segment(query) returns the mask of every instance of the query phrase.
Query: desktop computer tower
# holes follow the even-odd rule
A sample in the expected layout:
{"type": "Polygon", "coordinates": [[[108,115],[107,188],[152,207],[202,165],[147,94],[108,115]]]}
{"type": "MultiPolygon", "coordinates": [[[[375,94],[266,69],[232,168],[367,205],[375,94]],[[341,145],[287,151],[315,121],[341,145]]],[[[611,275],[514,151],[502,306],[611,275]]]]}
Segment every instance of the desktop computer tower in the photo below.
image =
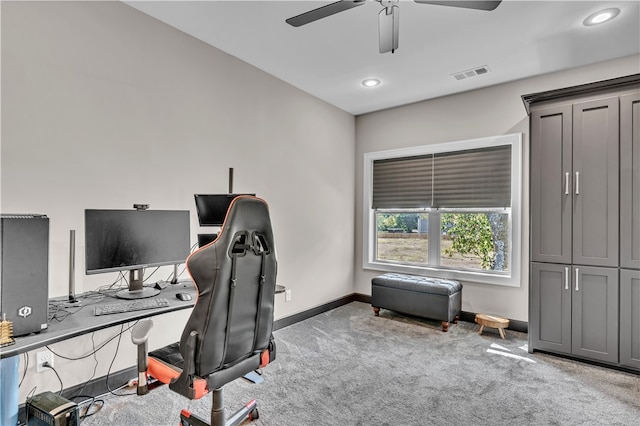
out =
{"type": "Polygon", "coordinates": [[[44,215],[21,215],[1,214],[0,219],[0,311],[7,319],[13,323],[13,335],[18,336],[42,331],[47,328],[48,318],[48,264],[49,242],[49,219],[44,215]]]}

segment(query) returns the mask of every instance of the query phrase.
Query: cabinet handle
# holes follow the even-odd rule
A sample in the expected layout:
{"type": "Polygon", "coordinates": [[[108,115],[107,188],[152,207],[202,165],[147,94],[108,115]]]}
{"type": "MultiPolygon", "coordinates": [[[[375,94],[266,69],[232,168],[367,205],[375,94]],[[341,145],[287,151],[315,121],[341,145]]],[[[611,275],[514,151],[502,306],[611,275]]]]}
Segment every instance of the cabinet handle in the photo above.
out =
{"type": "Polygon", "coordinates": [[[576,195],[579,195],[580,191],[579,190],[579,173],[577,170],[576,175],[576,195]]]}
{"type": "Polygon", "coordinates": [[[569,195],[569,172],[566,172],[565,175],[565,195],[569,195]]]}
{"type": "Polygon", "coordinates": [[[569,288],[569,268],[567,267],[565,267],[565,290],[568,290],[569,288]]]}
{"type": "Polygon", "coordinates": [[[579,291],[579,268],[576,268],[575,271],[575,291],[579,291]]]}

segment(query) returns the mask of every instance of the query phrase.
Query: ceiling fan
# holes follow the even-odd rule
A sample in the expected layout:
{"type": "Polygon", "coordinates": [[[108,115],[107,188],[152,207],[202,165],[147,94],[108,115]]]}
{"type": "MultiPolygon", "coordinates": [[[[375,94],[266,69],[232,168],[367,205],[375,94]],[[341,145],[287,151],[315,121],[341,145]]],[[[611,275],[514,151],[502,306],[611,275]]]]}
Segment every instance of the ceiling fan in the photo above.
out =
{"type": "MultiPolygon", "coordinates": [[[[380,3],[383,8],[379,14],[379,49],[380,53],[393,52],[398,49],[399,21],[399,8],[397,4],[400,0],[374,0],[380,3]]],[[[366,0],[340,0],[287,19],[286,22],[294,27],[298,27],[352,8],[363,5],[366,0]]],[[[457,7],[464,8],[491,11],[498,7],[502,0],[491,1],[489,0],[442,0],[438,1],[422,0],[413,0],[417,3],[457,7]]]]}

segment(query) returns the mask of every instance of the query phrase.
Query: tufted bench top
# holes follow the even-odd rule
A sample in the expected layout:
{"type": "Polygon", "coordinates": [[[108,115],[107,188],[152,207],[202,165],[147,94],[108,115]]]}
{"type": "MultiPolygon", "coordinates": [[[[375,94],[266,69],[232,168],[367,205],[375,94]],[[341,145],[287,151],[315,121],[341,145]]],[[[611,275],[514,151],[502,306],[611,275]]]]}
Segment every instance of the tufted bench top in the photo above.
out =
{"type": "Polygon", "coordinates": [[[457,292],[462,290],[462,284],[457,281],[444,279],[394,273],[387,273],[372,278],[372,285],[376,285],[384,287],[402,289],[417,292],[441,295],[449,296],[457,292]]]}

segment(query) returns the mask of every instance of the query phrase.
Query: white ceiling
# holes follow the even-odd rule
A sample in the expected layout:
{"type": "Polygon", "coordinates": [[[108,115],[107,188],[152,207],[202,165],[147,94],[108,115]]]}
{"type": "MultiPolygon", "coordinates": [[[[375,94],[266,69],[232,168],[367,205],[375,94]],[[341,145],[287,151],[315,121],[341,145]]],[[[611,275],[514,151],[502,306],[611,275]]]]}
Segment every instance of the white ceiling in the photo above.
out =
{"type": "Polygon", "coordinates": [[[408,0],[400,0],[399,49],[394,53],[378,54],[378,13],[382,8],[378,2],[372,0],[363,5],[297,28],[285,24],[285,19],[332,2],[328,1],[260,1],[124,1],[129,5],[248,63],[343,110],[356,115],[532,76],[640,53],[640,1],[529,1],[505,0],[492,12],[421,4],[408,0]],[[608,7],[618,7],[621,11],[616,19],[598,26],[585,27],[581,22],[592,13],[608,7]],[[490,73],[458,81],[451,74],[487,65],[490,73]],[[364,88],[360,82],[369,76],[383,80],[377,88],[364,88]]]}

